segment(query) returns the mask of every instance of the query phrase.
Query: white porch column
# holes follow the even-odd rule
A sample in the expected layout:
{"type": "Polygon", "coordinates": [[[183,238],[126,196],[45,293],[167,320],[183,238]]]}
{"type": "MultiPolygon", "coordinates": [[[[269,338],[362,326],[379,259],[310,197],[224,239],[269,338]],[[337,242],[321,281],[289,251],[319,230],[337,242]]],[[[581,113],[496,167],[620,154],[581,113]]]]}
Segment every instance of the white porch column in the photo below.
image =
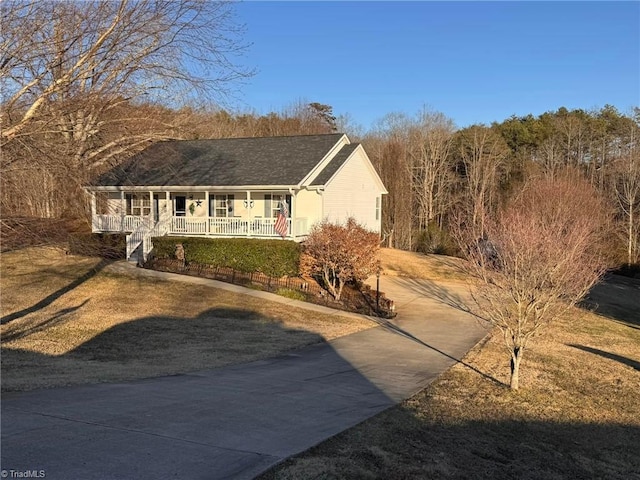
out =
{"type": "Polygon", "coordinates": [[[96,195],[94,191],[90,191],[91,201],[91,214],[92,232],[96,232],[97,230],[97,220],[96,215],[97,211],[96,202],[96,195]]]}
{"type": "Polygon", "coordinates": [[[153,197],[153,191],[150,190],[149,195],[150,199],[150,216],[149,227],[153,227],[155,222],[155,215],[153,197]]]}
{"type": "Polygon", "coordinates": [[[291,229],[290,233],[291,237],[295,240],[296,212],[296,203],[297,191],[291,191],[290,189],[291,195],[291,229]]]}
{"type": "Polygon", "coordinates": [[[251,193],[252,192],[248,191],[246,192],[247,202],[248,215],[247,230],[247,236],[251,236],[251,223],[253,220],[252,210],[251,199],[251,193]]]}
{"type": "Polygon", "coordinates": [[[171,201],[170,196],[170,192],[166,190],[165,195],[165,208],[164,212],[167,214],[165,218],[168,218],[169,230],[170,231],[172,230],[173,222],[173,213],[171,201]]]}
{"type": "Polygon", "coordinates": [[[122,189],[120,192],[121,208],[120,207],[121,213],[121,223],[120,232],[124,231],[124,221],[126,213],[126,206],[125,193],[122,189]]]}
{"type": "Polygon", "coordinates": [[[209,191],[205,189],[205,201],[206,217],[206,229],[205,227],[206,234],[210,234],[210,202],[209,191]]]}

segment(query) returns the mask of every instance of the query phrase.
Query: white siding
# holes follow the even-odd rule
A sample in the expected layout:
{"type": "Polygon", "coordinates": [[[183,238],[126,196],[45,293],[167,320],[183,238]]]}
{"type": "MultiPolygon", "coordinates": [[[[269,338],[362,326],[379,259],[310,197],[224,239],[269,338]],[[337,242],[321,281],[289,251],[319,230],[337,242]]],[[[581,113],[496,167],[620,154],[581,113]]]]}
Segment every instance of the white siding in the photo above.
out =
{"type": "Polygon", "coordinates": [[[323,197],[323,211],[324,217],[333,222],[343,222],[349,217],[354,217],[357,221],[368,229],[379,232],[381,228],[381,218],[376,219],[376,198],[381,196],[382,192],[378,183],[372,173],[370,165],[362,150],[357,149],[327,185],[323,197]]]}
{"type": "Polygon", "coordinates": [[[170,216],[171,215],[172,215],[173,210],[172,209],[172,205],[171,200],[167,201],[166,198],[166,194],[165,192],[161,192],[159,193],[158,194],[158,206],[160,215],[164,214],[168,212],[170,216]]]}
{"type": "Polygon", "coordinates": [[[323,218],[322,205],[322,198],[320,193],[315,190],[304,190],[304,189],[297,192],[295,213],[300,226],[303,230],[308,231],[314,223],[320,222],[323,218]]]}
{"type": "Polygon", "coordinates": [[[205,192],[188,192],[187,195],[186,210],[187,208],[186,215],[188,217],[204,217],[208,216],[208,207],[205,200],[205,192]],[[190,207],[193,203],[193,215],[190,211],[190,207]],[[199,201],[200,205],[197,205],[199,201]]]}

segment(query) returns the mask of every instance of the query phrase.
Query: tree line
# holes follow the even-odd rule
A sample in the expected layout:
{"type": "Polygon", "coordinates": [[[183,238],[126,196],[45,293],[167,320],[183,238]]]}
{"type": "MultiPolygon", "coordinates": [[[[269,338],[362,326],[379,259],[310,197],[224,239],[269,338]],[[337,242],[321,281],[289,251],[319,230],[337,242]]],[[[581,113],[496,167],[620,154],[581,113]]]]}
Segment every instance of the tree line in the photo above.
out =
{"type": "Polygon", "coordinates": [[[482,236],[486,221],[524,184],[535,176],[558,177],[568,170],[585,179],[606,199],[612,210],[611,245],[616,251],[617,259],[630,263],[638,263],[640,254],[640,223],[637,218],[640,204],[640,110],[636,108],[631,114],[625,114],[608,105],[600,109],[591,111],[563,108],[540,115],[515,116],[489,125],[477,125],[456,129],[453,121],[441,113],[424,110],[412,117],[402,114],[391,114],[382,119],[374,129],[363,136],[362,141],[389,191],[383,210],[383,227],[389,245],[403,249],[430,252],[446,251],[449,247],[448,235],[456,217],[467,216],[476,227],[478,237],[482,236]]]}

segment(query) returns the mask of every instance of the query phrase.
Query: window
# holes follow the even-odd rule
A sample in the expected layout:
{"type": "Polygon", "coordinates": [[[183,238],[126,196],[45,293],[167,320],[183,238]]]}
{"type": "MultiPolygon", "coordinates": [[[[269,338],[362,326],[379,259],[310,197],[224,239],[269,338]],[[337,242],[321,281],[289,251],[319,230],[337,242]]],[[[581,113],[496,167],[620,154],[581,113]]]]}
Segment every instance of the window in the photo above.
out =
{"type": "Polygon", "coordinates": [[[376,197],[375,210],[375,218],[376,220],[380,220],[380,213],[381,199],[380,197],[376,197]]]}
{"type": "Polygon", "coordinates": [[[127,215],[138,216],[149,216],[151,213],[151,203],[149,195],[143,193],[137,194],[126,194],[127,215]]]}
{"type": "Polygon", "coordinates": [[[265,218],[277,218],[278,214],[280,210],[280,205],[282,201],[286,201],[288,208],[289,216],[287,217],[291,218],[291,195],[279,194],[265,194],[265,218]]]}
{"type": "Polygon", "coordinates": [[[211,215],[215,217],[233,217],[233,211],[234,195],[220,194],[216,194],[211,196],[210,197],[210,207],[211,215]]]}

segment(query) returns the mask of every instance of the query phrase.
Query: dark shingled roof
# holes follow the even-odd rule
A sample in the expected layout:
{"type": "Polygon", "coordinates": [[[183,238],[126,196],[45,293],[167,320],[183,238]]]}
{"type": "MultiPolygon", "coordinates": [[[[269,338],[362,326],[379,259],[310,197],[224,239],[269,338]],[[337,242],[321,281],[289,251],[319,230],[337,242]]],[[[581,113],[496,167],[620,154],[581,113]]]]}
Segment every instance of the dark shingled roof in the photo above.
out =
{"type": "MultiPolygon", "coordinates": [[[[315,135],[175,141],[158,142],[98,178],[92,186],[224,186],[247,185],[296,185],[312,170],[344,134],[315,135]]],[[[337,169],[334,159],[328,167],[337,169]]],[[[343,148],[338,155],[342,157],[343,148]]]]}
{"type": "Polygon", "coordinates": [[[344,145],[338,153],[333,157],[329,163],[312,182],[312,185],[316,186],[321,185],[325,185],[345,162],[348,158],[358,146],[360,144],[350,144],[344,145]]]}

